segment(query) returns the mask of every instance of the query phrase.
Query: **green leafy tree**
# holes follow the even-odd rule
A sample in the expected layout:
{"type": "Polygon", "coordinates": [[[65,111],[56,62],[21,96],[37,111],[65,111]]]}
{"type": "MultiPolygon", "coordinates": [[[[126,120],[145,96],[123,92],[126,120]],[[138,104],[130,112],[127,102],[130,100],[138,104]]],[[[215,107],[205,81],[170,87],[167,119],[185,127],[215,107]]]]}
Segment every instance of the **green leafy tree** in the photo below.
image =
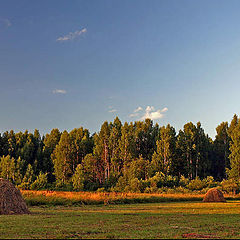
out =
{"type": "Polygon", "coordinates": [[[164,126],[160,128],[160,138],[157,142],[157,150],[153,155],[152,160],[152,164],[155,170],[155,172],[164,172],[162,173],[167,174],[171,171],[172,172],[173,167],[173,163],[175,155],[176,135],[175,129],[168,124],[166,127],[164,126]]]}
{"type": "Polygon", "coordinates": [[[109,140],[110,150],[111,168],[112,173],[114,173],[118,175],[120,175],[121,172],[122,162],[120,158],[120,151],[119,142],[121,138],[121,132],[122,124],[118,117],[116,117],[113,123],[110,128],[111,129],[110,132],[109,140]]]}
{"type": "Polygon", "coordinates": [[[28,166],[25,174],[21,184],[19,186],[20,188],[25,189],[30,189],[31,184],[34,182],[35,178],[34,172],[32,167],[31,164],[28,164],[28,166]]]}
{"type": "Polygon", "coordinates": [[[60,131],[56,128],[54,129],[52,129],[51,133],[46,135],[43,141],[43,157],[42,168],[43,172],[47,172],[50,180],[51,181],[55,180],[52,174],[54,171],[54,167],[53,162],[51,156],[52,155],[54,150],[59,142],[61,137],[61,135],[60,131]]]}
{"type": "Polygon", "coordinates": [[[91,154],[87,154],[82,162],[82,165],[84,169],[84,173],[86,182],[86,188],[90,190],[94,190],[95,187],[103,184],[105,179],[104,172],[104,164],[101,159],[96,158],[96,156],[94,156],[91,154]]]}
{"type": "Polygon", "coordinates": [[[22,158],[20,157],[19,156],[15,164],[15,181],[16,185],[20,185],[22,181],[24,173],[23,171],[24,167],[23,169],[24,164],[24,160],[20,159],[22,158]]]}
{"type": "Polygon", "coordinates": [[[85,182],[84,172],[83,168],[81,164],[78,164],[76,168],[75,172],[72,178],[72,181],[74,190],[83,191],[84,187],[84,180],[85,182]]]}
{"type": "Polygon", "coordinates": [[[137,158],[142,157],[147,159],[151,159],[153,153],[156,147],[156,139],[158,135],[158,125],[153,126],[153,121],[149,119],[145,119],[145,121],[136,121],[134,124],[134,132],[135,150],[134,157],[137,158]]]}
{"type": "Polygon", "coordinates": [[[127,172],[128,176],[129,179],[133,179],[136,178],[140,180],[142,179],[144,180],[149,178],[151,174],[152,173],[150,164],[149,160],[143,159],[145,158],[140,157],[139,159],[133,160],[130,164],[129,168],[127,172]]]}
{"type": "Polygon", "coordinates": [[[214,141],[214,158],[212,163],[214,171],[213,173],[214,177],[220,180],[226,178],[226,174],[225,169],[230,167],[229,155],[230,153],[229,146],[230,148],[230,138],[228,134],[229,127],[227,122],[222,122],[221,124],[217,126],[216,130],[217,134],[214,141]]]}
{"type": "Polygon", "coordinates": [[[11,158],[10,155],[5,156],[1,157],[0,162],[0,169],[1,177],[8,180],[14,181],[15,179],[15,162],[14,158],[11,158]]]}
{"type": "Polygon", "coordinates": [[[107,121],[105,121],[101,127],[101,129],[99,133],[94,136],[94,154],[99,160],[101,159],[104,164],[104,170],[105,180],[106,182],[110,175],[110,146],[109,142],[110,134],[110,127],[107,121]]]}
{"type": "Polygon", "coordinates": [[[235,179],[235,180],[239,180],[240,178],[240,123],[239,119],[236,119],[235,115],[231,123],[230,128],[229,134],[231,138],[230,146],[230,150],[231,152],[229,158],[230,156],[230,166],[231,168],[228,172],[229,177],[235,179]]]}
{"type": "Polygon", "coordinates": [[[75,169],[78,164],[81,163],[85,156],[87,154],[92,152],[92,141],[90,137],[89,136],[89,132],[87,129],[83,129],[82,127],[77,129],[76,128],[72,130],[69,134],[71,141],[72,157],[72,171],[74,172],[75,169]]]}
{"type": "Polygon", "coordinates": [[[52,160],[54,164],[54,172],[56,179],[59,184],[65,184],[69,183],[70,179],[71,178],[73,173],[72,168],[72,155],[71,142],[70,137],[67,131],[64,131],[61,136],[60,140],[54,151],[52,155],[52,160]]]}
{"type": "Polygon", "coordinates": [[[134,130],[133,125],[132,123],[128,124],[129,123],[125,122],[121,129],[121,138],[119,142],[120,154],[121,164],[123,169],[123,173],[125,171],[129,164],[132,160],[136,151],[135,147],[136,147],[134,140],[134,130]]]}
{"type": "Polygon", "coordinates": [[[45,174],[40,171],[40,172],[35,181],[31,184],[30,189],[35,190],[45,189],[47,185],[48,181],[47,177],[47,173],[45,173],[45,174]]]}

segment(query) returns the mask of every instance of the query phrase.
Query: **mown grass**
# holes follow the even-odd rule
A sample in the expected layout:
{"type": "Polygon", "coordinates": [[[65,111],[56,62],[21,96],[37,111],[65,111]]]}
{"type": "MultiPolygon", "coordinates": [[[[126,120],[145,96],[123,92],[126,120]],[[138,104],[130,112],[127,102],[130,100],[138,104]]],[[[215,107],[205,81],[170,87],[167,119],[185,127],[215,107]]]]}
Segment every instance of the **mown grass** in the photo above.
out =
{"type": "Polygon", "coordinates": [[[116,205],[98,205],[66,206],[60,206],[30,207],[31,215],[20,215],[0,216],[0,238],[76,238],[138,238],[142,239],[147,238],[181,238],[188,237],[192,238],[196,237],[201,238],[240,238],[240,201],[229,201],[225,203],[180,202],[169,202],[140,204],[116,205]]]}
{"type": "MultiPolygon", "coordinates": [[[[47,205],[54,206],[58,205],[67,206],[91,205],[108,204],[122,204],[145,203],[154,203],[167,202],[190,201],[201,201],[205,195],[201,194],[158,194],[136,193],[120,193],[112,192],[108,193],[94,192],[69,192],[47,191],[29,191],[23,190],[22,193],[26,201],[29,206],[34,206],[47,205]]],[[[225,195],[226,199],[230,200],[234,200],[240,199],[240,195],[225,195]]]]}

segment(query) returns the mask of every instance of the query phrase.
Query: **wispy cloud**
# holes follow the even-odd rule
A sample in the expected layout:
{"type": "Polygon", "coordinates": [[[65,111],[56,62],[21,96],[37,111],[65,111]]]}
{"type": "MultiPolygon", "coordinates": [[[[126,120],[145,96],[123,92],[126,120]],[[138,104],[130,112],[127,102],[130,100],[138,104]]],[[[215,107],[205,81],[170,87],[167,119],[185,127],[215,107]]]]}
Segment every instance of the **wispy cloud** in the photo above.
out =
{"type": "Polygon", "coordinates": [[[143,108],[142,107],[138,107],[138,108],[134,110],[134,113],[136,113],[143,110],[143,108]]]}
{"type": "Polygon", "coordinates": [[[168,111],[168,108],[166,107],[162,109],[161,112],[163,113],[168,111]]]}
{"type": "Polygon", "coordinates": [[[0,18],[0,22],[7,28],[10,28],[8,27],[12,26],[12,24],[9,19],[4,18],[0,18]]]}
{"type": "Polygon", "coordinates": [[[107,111],[110,113],[114,113],[118,111],[111,106],[108,107],[109,110],[107,111]]]}
{"type": "Polygon", "coordinates": [[[83,29],[75,31],[76,32],[71,32],[66,35],[63,36],[56,39],[56,41],[67,41],[72,40],[81,35],[87,32],[87,30],[88,29],[84,28],[83,29]]]}
{"type": "Polygon", "coordinates": [[[116,109],[112,109],[107,112],[112,113],[117,112],[117,110],[116,109]]]}
{"type": "Polygon", "coordinates": [[[51,92],[54,94],[66,94],[67,93],[66,90],[62,89],[55,89],[51,92]]]}
{"type": "Polygon", "coordinates": [[[132,114],[129,115],[129,117],[133,118],[134,117],[138,117],[139,115],[139,111],[140,113],[143,109],[143,108],[139,106],[139,107],[134,110],[132,114]]]}
{"type": "Polygon", "coordinates": [[[138,117],[141,120],[146,120],[144,119],[149,118],[153,120],[160,119],[164,117],[164,113],[165,113],[169,110],[166,107],[161,110],[162,109],[154,110],[156,109],[152,106],[147,106],[144,112],[145,113],[142,113],[143,109],[142,107],[139,107],[133,111],[133,113],[128,116],[132,118],[134,117],[138,117]]]}

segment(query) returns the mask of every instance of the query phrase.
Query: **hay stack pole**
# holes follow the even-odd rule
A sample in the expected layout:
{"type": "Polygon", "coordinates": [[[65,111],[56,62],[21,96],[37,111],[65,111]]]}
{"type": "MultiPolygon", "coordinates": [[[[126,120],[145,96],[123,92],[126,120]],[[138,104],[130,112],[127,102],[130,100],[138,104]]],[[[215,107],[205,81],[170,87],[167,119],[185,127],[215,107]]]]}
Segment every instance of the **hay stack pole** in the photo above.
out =
{"type": "Polygon", "coordinates": [[[5,214],[5,215],[12,214],[29,214],[30,212],[28,209],[26,204],[21,194],[20,190],[15,187],[14,184],[13,184],[7,180],[0,178],[0,215],[5,214]]]}
{"type": "Polygon", "coordinates": [[[208,191],[204,197],[203,202],[226,202],[225,197],[224,199],[223,193],[219,190],[215,188],[213,188],[209,190],[208,191]]]}

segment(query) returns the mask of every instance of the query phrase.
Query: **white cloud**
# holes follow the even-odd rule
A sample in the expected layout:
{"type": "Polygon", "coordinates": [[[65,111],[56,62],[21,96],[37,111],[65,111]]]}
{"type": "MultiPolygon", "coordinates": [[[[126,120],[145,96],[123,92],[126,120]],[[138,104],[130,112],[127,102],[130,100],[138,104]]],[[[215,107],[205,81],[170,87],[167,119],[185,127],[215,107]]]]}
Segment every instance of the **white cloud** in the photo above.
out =
{"type": "Polygon", "coordinates": [[[152,106],[147,106],[146,110],[144,111],[149,112],[154,111],[156,109],[152,106]]]}
{"type": "Polygon", "coordinates": [[[66,90],[60,89],[56,89],[51,92],[54,94],[66,94],[66,90]]]}
{"type": "Polygon", "coordinates": [[[162,109],[161,112],[163,113],[168,111],[168,108],[166,107],[162,109]]]}
{"type": "Polygon", "coordinates": [[[134,113],[136,113],[143,110],[143,108],[142,107],[138,107],[138,108],[134,110],[134,113]]]}
{"type": "Polygon", "coordinates": [[[108,109],[109,109],[108,112],[111,113],[117,112],[118,111],[111,106],[109,106],[108,109]]]}
{"type": "Polygon", "coordinates": [[[166,107],[161,110],[162,109],[159,109],[155,111],[155,108],[152,106],[147,106],[146,108],[143,116],[140,115],[140,112],[144,109],[141,107],[137,107],[139,108],[135,109],[133,113],[128,116],[132,118],[135,117],[139,117],[140,120],[146,120],[144,119],[149,118],[153,120],[160,119],[164,117],[164,112],[165,114],[168,110],[168,108],[166,108],[166,107]]]}
{"type": "Polygon", "coordinates": [[[112,113],[117,112],[117,110],[116,109],[112,109],[107,112],[112,113]]]}
{"type": "Polygon", "coordinates": [[[132,118],[135,117],[136,117],[140,114],[136,113],[133,113],[128,116],[132,118]]]}
{"type": "Polygon", "coordinates": [[[161,110],[160,109],[155,111],[154,112],[155,108],[152,106],[147,106],[146,111],[145,109],[145,113],[141,118],[141,120],[145,120],[147,118],[154,120],[163,118],[164,114],[162,113],[165,113],[168,109],[166,107],[161,110]]]}
{"type": "Polygon", "coordinates": [[[143,108],[139,106],[139,107],[134,110],[132,114],[129,115],[130,118],[131,116],[131,118],[139,116],[139,111],[140,113],[143,109],[143,108]]]}
{"type": "Polygon", "coordinates": [[[66,35],[62,37],[57,38],[56,42],[57,41],[65,41],[72,40],[81,35],[87,32],[87,30],[88,29],[84,28],[83,29],[75,31],[76,32],[71,32],[66,35]]]}

